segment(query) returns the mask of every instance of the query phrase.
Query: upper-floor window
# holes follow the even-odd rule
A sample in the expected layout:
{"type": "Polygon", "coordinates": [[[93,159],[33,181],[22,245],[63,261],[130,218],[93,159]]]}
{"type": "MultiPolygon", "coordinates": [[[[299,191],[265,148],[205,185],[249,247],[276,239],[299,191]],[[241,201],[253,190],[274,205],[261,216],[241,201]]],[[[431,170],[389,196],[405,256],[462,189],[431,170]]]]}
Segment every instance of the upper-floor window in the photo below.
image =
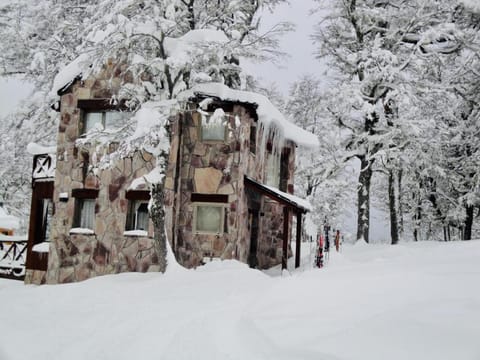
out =
{"type": "Polygon", "coordinates": [[[252,124],[250,127],[250,152],[254,154],[256,153],[256,143],[257,129],[256,124],[252,124]]]}
{"type": "Polygon", "coordinates": [[[102,131],[106,129],[113,129],[121,127],[125,123],[126,117],[128,113],[124,112],[116,111],[84,111],[83,118],[83,125],[82,134],[85,134],[94,129],[98,131],[102,131]]]}
{"type": "Polygon", "coordinates": [[[278,188],[279,187],[280,177],[280,156],[277,155],[279,154],[269,153],[267,158],[265,172],[266,170],[266,182],[265,180],[266,185],[278,188]]]}
{"type": "Polygon", "coordinates": [[[290,152],[286,149],[284,149],[281,154],[268,153],[268,157],[266,161],[266,165],[265,170],[266,179],[265,183],[270,186],[275,187],[282,191],[287,192],[289,171],[288,172],[289,156],[290,152]]]}
{"type": "Polygon", "coordinates": [[[212,113],[201,111],[200,139],[203,141],[225,141],[227,133],[226,122],[226,115],[222,108],[218,108],[212,113]]]}

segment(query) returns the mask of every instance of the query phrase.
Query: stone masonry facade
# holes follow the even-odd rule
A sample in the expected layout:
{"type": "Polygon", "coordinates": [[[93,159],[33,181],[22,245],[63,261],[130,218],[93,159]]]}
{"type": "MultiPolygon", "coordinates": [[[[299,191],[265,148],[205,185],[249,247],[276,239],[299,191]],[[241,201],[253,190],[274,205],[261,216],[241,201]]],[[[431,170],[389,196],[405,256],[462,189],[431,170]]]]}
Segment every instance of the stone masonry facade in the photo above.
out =
{"type": "Polygon", "coordinates": [[[92,169],[93,157],[115,150],[115,144],[108,144],[99,149],[98,144],[90,143],[76,144],[82,125],[82,110],[78,105],[78,100],[91,99],[109,99],[118,92],[121,83],[130,82],[126,66],[116,66],[108,63],[105,70],[93,78],[73,84],[70,91],[61,97],[60,118],[57,142],[57,157],[54,194],[55,213],[52,220],[50,238],[51,242],[46,279],[46,283],[61,283],[79,281],[95,276],[130,271],[156,271],[158,262],[153,246],[153,228],[150,220],[147,236],[128,236],[124,234],[128,202],[126,195],[128,187],[133,180],[150,172],[155,167],[155,159],[147,152],[137,152],[132,156],[116,161],[114,166],[104,169],[92,169]],[[75,209],[75,191],[86,193],[90,190],[97,191],[95,199],[95,219],[93,234],[71,233],[75,209]]]}
{"type": "MultiPolygon", "coordinates": [[[[153,227],[150,219],[147,236],[125,233],[129,200],[127,194],[132,181],[148,173],[154,168],[156,160],[149,152],[137,151],[129,157],[116,160],[111,166],[104,168],[92,166],[99,158],[116,150],[116,143],[98,144],[93,141],[77,141],[81,136],[84,109],[79,105],[85,100],[107,101],[118,92],[120,85],[132,81],[126,66],[109,63],[101,73],[84,81],[75,81],[61,97],[60,116],[57,143],[57,159],[53,197],[54,211],[50,233],[50,248],[47,272],[35,271],[27,272],[26,283],[62,283],[79,281],[101,275],[132,271],[158,271],[159,267],[153,244],[153,227]],[[86,197],[95,199],[95,221],[91,232],[73,231],[76,201],[86,197]]],[[[248,263],[251,243],[250,200],[244,182],[244,175],[263,183],[266,179],[266,161],[270,153],[258,154],[262,150],[257,140],[253,152],[250,132],[257,128],[256,140],[262,137],[262,129],[256,120],[255,105],[217,101],[211,106],[223,108],[227,116],[227,135],[225,141],[200,141],[201,116],[197,108],[199,99],[192,99],[185,110],[171,119],[171,146],[165,184],[165,201],[167,236],[178,262],[188,268],[199,266],[209,258],[234,259],[248,263]],[[223,231],[215,235],[195,232],[195,205],[212,201],[223,208],[224,220],[223,231]]],[[[267,268],[282,262],[283,206],[261,195],[257,242],[256,267],[267,268]]],[[[288,192],[293,193],[295,146],[292,142],[285,142],[284,149],[288,155],[285,177],[288,192]]],[[[136,188],[136,191],[148,192],[147,188],[136,188]]]]}
{"type": "MultiPolygon", "coordinates": [[[[172,128],[172,143],[166,182],[168,218],[167,232],[173,243],[173,249],[179,263],[187,267],[195,267],[202,264],[205,258],[236,259],[247,263],[250,247],[249,207],[244,182],[244,175],[251,177],[260,182],[265,180],[265,162],[270,154],[258,155],[261,148],[257,142],[255,153],[250,151],[250,131],[258,126],[251,108],[245,105],[220,102],[212,107],[223,107],[228,118],[227,122],[228,134],[225,141],[205,142],[199,138],[199,129],[201,125],[201,114],[195,111],[195,101],[189,109],[177,117],[172,128]],[[227,199],[224,205],[226,223],[223,234],[200,234],[194,232],[194,194],[217,195],[226,195],[227,199]]],[[[283,223],[283,207],[274,201],[261,197],[261,215],[258,236],[257,266],[261,268],[266,268],[279,264],[282,257],[283,223]]],[[[288,141],[284,146],[289,155],[287,161],[287,188],[293,193],[293,184],[295,145],[288,141]]],[[[256,138],[261,138],[262,134],[258,133],[256,138]]]]}

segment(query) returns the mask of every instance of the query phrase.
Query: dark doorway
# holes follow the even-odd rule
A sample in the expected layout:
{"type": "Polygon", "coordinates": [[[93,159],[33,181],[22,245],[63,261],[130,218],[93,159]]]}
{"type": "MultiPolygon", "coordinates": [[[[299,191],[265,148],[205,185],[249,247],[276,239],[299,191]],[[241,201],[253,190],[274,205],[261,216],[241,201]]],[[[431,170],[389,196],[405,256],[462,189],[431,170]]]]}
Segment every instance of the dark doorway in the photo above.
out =
{"type": "Polygon", "coordinates": [[[250,247],[248,259],[248,263],[251,268],[256,268],[258,264],[257,254],[258,246],[258,237],[259,215],[259,210],[249,210],[249,217],[250,243],[250,247]]]}
{"type": "Polygon", "coordinates": [[[53,196],[54,185],[54,181],[41,181],[33,183],[30,219],[29,234],[27,246],[27,251],[26,268],[29,269],[47,271],[48,253],[33,252],[34,245],[44,242],[49,240],[50,228],[51,219],[54,213],[54,208],[52,200],[53,196]]]}
{"type": "Polygon", "coordinates": [[[258,260],[257,256],[258,246],[259,222],[260,211],[261,203],[261,195],[247,188],[246,192],[247,196],[248,208],[248,227],[250,234],[250,244],[249,253],[247,261],[249,266],[252,268],[256,268],[258,265],[258,260]]]}

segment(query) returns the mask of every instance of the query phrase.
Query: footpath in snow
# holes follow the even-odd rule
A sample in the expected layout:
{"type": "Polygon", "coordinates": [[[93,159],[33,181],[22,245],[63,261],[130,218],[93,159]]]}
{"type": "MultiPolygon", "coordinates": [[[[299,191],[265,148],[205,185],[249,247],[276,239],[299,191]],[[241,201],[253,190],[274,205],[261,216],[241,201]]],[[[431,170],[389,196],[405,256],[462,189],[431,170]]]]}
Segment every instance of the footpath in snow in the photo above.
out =
{"type": "Polygon", "coordinates": [[[40,360],[129,359],[212,359],[399,360],[480,360],[480,241],[446,243],[432,242],[411,243],[394,246],[357,244],[343,247],[341,254],[331,250],[330,260],[324,269],[312,269],[309,262],[301,269],[281,276],[280,271],[261,272],[234,261],[213,262],[195,270],[186,270],[174,265],[165,275],[132,273],[95,278],[81,283],[50,286],[26,286],[17,281],[0,280],[0,360],[36,359],[40,360]]]}

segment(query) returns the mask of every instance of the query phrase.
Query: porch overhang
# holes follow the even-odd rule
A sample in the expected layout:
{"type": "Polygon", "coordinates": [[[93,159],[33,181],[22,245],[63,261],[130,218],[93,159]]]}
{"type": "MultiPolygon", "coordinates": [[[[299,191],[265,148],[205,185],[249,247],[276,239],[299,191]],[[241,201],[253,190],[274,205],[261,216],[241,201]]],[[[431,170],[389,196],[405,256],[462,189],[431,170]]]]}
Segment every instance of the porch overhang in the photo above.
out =
{"type": "Polygon", "coordinates": [[[295,268],[300,267],[301,230],[302,220],[302,215],[310,211],[310,206],[306,201],[302,199],[275,189],[260,183],[257,181],[245,175],[244,178],[244,183],[245,187],[262,195],[264,195],[284,206],[283,211],[283,229],[282,264],[282,269],[287,269],[288,251],[289,216],[291,211],[295,212],[297,216],[296,238],[295,261],[295,268]]]}
{"type": "Polygon", "coordinates": [[[306,203],[306,201],[302,199],[286,193],[281,192],[263,184],[262,184],[248,176],[244,175],[244,181],[245,187],[249,188],[276,201],[292,210],[296,213],[304,214],[310,211],[310,207],[306,203]]]}

